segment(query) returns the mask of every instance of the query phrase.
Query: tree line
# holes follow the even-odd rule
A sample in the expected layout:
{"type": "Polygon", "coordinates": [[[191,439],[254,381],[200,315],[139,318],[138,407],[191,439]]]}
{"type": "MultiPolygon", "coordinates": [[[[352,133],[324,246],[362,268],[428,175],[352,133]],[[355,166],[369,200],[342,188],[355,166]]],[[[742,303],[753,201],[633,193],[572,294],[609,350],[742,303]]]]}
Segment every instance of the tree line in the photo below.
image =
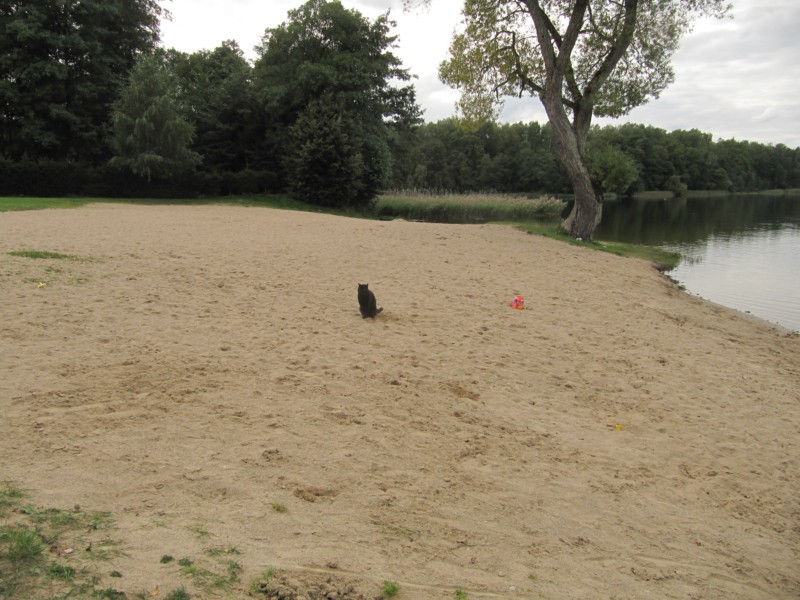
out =
{"type": "MultiPolygon", "coordinates": [[[[661,190],[679,193],[686,190],[715,190],[738,192],[800,188],[800,148],[792,149],[782,144],[772,145],[731,139],[714,141],[711,134],[696,129],[669,131],[652,126],[637,124],[625,124],[616,126],[594,126],[589,132],[587,146],[588,163],[599,176],[603,191],[624,195],[647,191],[661,190]]],[[[551,125],[533,122],[509,124],[487,122],[473,127],[455,118],[422,125],[394,144],[392,187],[460,191],[494,191],[512,193],[571,193],[571,183],[555,150],[551,125]]]]}
{"type": "MultiPolygon", "coordinates": [[[[395,43],[388,14],[371,21],[337,1],[311,0],[288,14],[287,22],[267,30],[252,64],[233,40],[211,50],[189,53],[159,47],[160,5],[154,0],[24,0],[0,4],[0,194],[183,197],[287,191],[299,199],[328,206],[366,206],[380,191],[392,187],[458,191],[571,192],[571,183],[557,152],[551,125],[474,123],[453,119],[424,124],[407,71],[392,52],[395,43]]],[[[603,191],[622,193],[649,190],[715,189],[737,191],[800,187],[800,149],[731,140],[712,141],[711,135],[694,130],[669,132],[640,124],[591,128],[585,153],[603,191]]]]}
{"type": "Polygon", "coordinates": [[[0,193],[55,195],[82,193],[94,195],[181,196],[287,191],[299,199],[329,206],[364,206],[389,184],[390,168],[389,136],[421,122],[410,75],[392,51],[395,41],[388,13],[372,21],[336,0],[311,0],[289,13],[285,23],[266,30],[252,65],[235,42],[226,42],[214,50],[190,54],[158,47],[161,8],[155,0],[23,0],[0,3],[0,193]]]}

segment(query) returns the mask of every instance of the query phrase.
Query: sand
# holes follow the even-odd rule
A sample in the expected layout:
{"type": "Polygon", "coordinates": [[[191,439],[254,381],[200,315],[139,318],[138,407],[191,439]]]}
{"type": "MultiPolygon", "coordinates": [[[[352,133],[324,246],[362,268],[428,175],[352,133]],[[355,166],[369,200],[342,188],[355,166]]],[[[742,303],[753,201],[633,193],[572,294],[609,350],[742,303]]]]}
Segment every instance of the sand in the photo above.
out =
{"type": "Polygon", "coordinates": [[[242,581],[220,594],[248,598],[248,586],[270,565],[301,596],[328,577],[346,598],[375,598],[386,579],[400,583],[400,598],[445,599],[462,589],[472,598],[798,598],[800,588],[800,339],[778,328],[685,294],[646,262],[575,247],[498,225],[466,226],[372,221],[258,208],[93,204],[78,209],[0,213],[0,478],[26,490],[39,506],[110,511],[123,552],[101,568],[101,584],[133,594],[185,586],[197,599],[214,595],[161,556],[202,558],[213,548],[236,548],[242,581]],[[356,297],[358,283],[369,283],[384,311],[376,320],[360,318],[356,297]],[[40,260],[8,255],[22,248],[66,253],[81,260],[40,260]],[[507,303],[523,294],[528,310],[512,310],[507,303]]]}

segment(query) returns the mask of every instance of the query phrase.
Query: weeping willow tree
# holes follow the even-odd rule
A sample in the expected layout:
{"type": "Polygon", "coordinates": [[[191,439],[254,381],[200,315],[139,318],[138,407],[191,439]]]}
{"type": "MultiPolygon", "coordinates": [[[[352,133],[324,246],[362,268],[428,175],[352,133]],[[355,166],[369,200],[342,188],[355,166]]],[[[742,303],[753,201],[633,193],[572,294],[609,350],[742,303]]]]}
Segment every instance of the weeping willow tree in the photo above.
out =
{"type": "Polygon", "coordinates": [[[150,182],[153,178],[163,179],[188,172],[201,163],[201,157],[189,148],[195,135],[193,127],[181,114],[176,98],[175,83],[167,72],[160,55],[153,54],[142,57],[130,76],[128,84],[116,103],[113,118],[114,133],[113,144],[116,153],[110,164],[126,169],[150,182]]]}
{"type": "MultiPolygon", "coordinates": [[[[657,96],[675,80],[670,61],[683,35],[690,31],[696,19],[703,16],[724,17],[730,10],[730,4],[723,0],[465,0],[462,29],[453,36],[448,57],[440,66],[440,79],[460,91],[459,110],[469,119],[490,119],[498,114],[504,96],[537,96],[544,106],[553,130],[556,150],[568,173],[575,195],[574,207],[562,226],[572,237],[590,240],[602,216],[602,196],[598,177],[587,165],[586,140],[594,115],[617,117],[657,96]]],[[[421,0],[425,5],[435,0],[421,0]]]]}

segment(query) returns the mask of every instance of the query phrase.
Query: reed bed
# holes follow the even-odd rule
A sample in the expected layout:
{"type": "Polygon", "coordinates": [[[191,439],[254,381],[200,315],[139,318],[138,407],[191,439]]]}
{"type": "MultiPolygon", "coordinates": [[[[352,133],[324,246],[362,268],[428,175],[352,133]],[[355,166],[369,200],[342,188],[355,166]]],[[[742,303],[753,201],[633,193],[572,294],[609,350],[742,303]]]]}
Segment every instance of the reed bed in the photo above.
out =
{"type": "Polygon", "coordinates": [[[480,223],[492,221],[505,221],[522,222],[558,219],[567,204],[563,200],[546,196],[534,198],[520,195],[485,193],[460,194],[441,192],[399,191],[386,193],[379,198],[375,206],[376,215],[380,218],[402,218],[413,221],[448,223],[480,223]]]}

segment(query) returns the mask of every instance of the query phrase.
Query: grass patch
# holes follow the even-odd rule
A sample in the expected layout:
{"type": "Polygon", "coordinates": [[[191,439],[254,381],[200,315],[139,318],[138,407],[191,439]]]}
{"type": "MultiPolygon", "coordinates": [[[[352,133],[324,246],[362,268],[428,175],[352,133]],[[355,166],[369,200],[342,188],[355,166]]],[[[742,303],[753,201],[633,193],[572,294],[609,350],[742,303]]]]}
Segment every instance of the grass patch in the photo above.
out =
{"type": "Polygon", "coordinates": [[[219,561],[211,568],[207,568],[198,564],[194,561],[188,558],[181,558],[177,563],[181,568],[181,573],[185,576],[191,578],[194,584],[206,591],[218,590],[228,588],[239,581],[242,567],[237,561],[230,560],[224,561],[219,561]],[[220,569],[225,573],[219,573],[220,569]]]}
{"type": "Polygon", "coordinates": [[[655,263],[658,269],[664,271],[673,269],[680,263],[681,259],[680,253],[668,251],[660,248],[636,244],[617,242],[598,241],[592,243],[592,247],[621,256],[640,258],[655,263]]]}
{"type": "MultiPolygon", "coordinates": [[[[0,515],[3,519],[0,529],[0,600],[49,599],[123,600],[128,597],[153,598],[154,592],[143,592],[129,596],[111,587],[100,588],[101,577],[108,567],[98,568],[98,561],[105,565],[107,560],[121,554],[115,542],[102,536],[103,531],[113,527],[110,513],[85,511],[78,504],[67,510],[30,506],[26,492],[7,481],[0,483],[0,515]]],[[[184,575],[191,576],[194,583],[212,595],[223,593],[227,597],[233,593],[233,585],[239,582],[242,566],[230,557],[241,554],[234,546],[210,548],[206,554],[216,562],[208,569],[182,558],[178,563],[184,575]]],[[[186,600],[191,597],[183,586],[164,595],[164,600],[186,600]]],[[[121,578],[123,574],[118,571],[111,571],[109,577],[121,578]]],[[[172,562],[173,558],[165,555],[160,560],[165,564],[172,562]]]]}
{"type": "Polygon", "coordinates": [[[0,197],[0,212],[34,210],[75,208],[86,204],[88,200],[82,199],[54,198],[20,197],[0,197]]]}
{"type": "Polygon", "coordinates": [[[187,526],[186,529],[195,535],[198,539],[202,540],[214,536],[203,526],[198,524],[198,525],[187,526]]]}
{"type": "Polygon", "coordinates": [[[239,555],[242,553],[234,546],[211,548],[206,551],[209,556],[213,557],[217,557],[229,555],[239,555]]]}
{"type": "Polygon", "coordinates": [[[80,260],[79,258],[73,255],[69,255],[55,252],[35,250],[19,250],[8,252],[8,254],[12,256],[36,259],[46,259],[69,260],[80,260]]]}
{"type": "Polygon", "coordinates": [[[456,600],[467,600],[468,596],[467,592],[460,588],[455,591],[455,596],[456,600]]]}
{"type": "Polygon", "coordinates": [[[54,562],[50,562],[46,568],[46,574],[53,579],[58,579],[69,582],[73,581],[76,575],[76,570],[71,566],[54,562]]]}
{"type": "Polygon", "coordinates": [[[191,596],[182,585],[181,587],[174,590],[165,596],[164,600],[191,600],[191,596]]]}
{"type": "Polygon", "coordinates": [[[382,589],[382,598],[392,598],[397,597],[400,591],[400,587],[398,583],[390,580],[386,580],[388,581],[384,581],[382,589]]]}
{"type": "Polygon", "coordinates": [[[397,192],[381,196],[376,202],[374,213],[379,218],[403,218],[414,221],[446,223],[483,223],[493,221],[526,221],[558,218],[566,205],[562,200],[550,197],[533,198],[522,195],[496,194],[438,194],[434,195],[421,193],[397,192]]]}
{"type": "Polygon", "coordinates": [[[271,588],[271,582],[275,575],[275,569],[272,567],[268,567],[262,574],[260,578],[251,580],[249,588],[252,595],[261,594],[269,592],[271,588]]]}
{"type": "Polygon", "coordinates": [[[3,547],[3,558],[15,568],[19,568],[36,563],[43,557],[45,546],[41,530],[31,529],[24,525],[13,526],[0,528],[0,543],[3,547]]]}
{"type": "Polygon", "coordinates": [[[142,205],[177,205],[188,206],[221,205],[248,207],[260,207],[311,212],[321,212],[349,216],[365,216],[362,212],[351,210],[333,210],[310,204],[296,200],[285,194],[265,194],[263,195],[248,195],[187,199],[110,198],[93,197],[59,198],[13,197],[0,197],[0,212],[11,211],[34,210],[66,208],[74,208],[93,203],[129,204],[142,205]]]}
{"type": "MultiPolygon", "coordinates": [[[[178,560],[177,563],[183,576],[191,578],[194,585],[209,593],[224,591],[231,591],[233,585],[239,582],[241,573],[243,569],[240,563],[229,558],[241,554],[239,550],[233,546],[215,547],[206,550],[205,554],[212,559],[212,564],[208,564],[208,560],[204,559],[197,561],[185,557],[178,560]]],[[[169,564],[174,561],[173,557],[166,555],[160,558],[160,564],[169,564]]]]}
{"type": "Polygon", "coordinates": [[[276,502],[272,504],[273,511],[284,514],[288,512],[288,508],[285,504],[278,502],[276,502]]]}
{"type": "Polygon", "coordinates": [[[27,503],[27,494],[10,482],[1,482],[0,487],[0,515],[4,519],[0,529],[0,599],[53,598],[104,598],[104,591],[96,588],[101,578],[97,563],[119,554],[114,541],[101,538],[98,531],[111,528],[111,519],[108,513],[83,511],[78,505],[68,510],[36,507],[27,503]]]}
{"type": "Polygon", "coordinates": [[[679,253],[667,251],[656,247],[616,242],[594,241],[589,242],[574,239],[561,229],[559,225],[553,225],[534,223],[507,223],[529,234],[540,235],[571,244],[611,253],[616,255],[643,259],[654,263],[659,270],[670,270],[679,264],[681,257],[679,253]]]}
{"type": "Polygon", "coordinates": [[[21,490],[15,487],[9,481],[0,482],[0,516],[5,517],[7,509],[12,509],[18,505],[25,497],[25,493],[21,490]]]}
{"type": "Polygon", "coordinates": [[[44,288],[56,283],[65,283],[69,285],[84,285],[92,281],[92,275],[84,272],[78,272],[79,268],[72,267],[75,264],[100,263],[104,260],[38,249],[20,249],[7,252],[9,256],[33,260],[30,264],[39,263],[44,263],[40,268],[38,264],[30,268],[27,264],[19,271],[15,275],[21,276],[21,281],[26,284],[33,284],[40,288],[44,288]]]}
{"type": "MultiPolygon", "coordinates": [[[[105,589],[93,592],[91,598],[99,600],[126,600],[127,598],[125,593],[114,589],[109,587],[105,589]]],[[[144,594],[143,597],[149,597],[149,594],[144,594]]]]}

